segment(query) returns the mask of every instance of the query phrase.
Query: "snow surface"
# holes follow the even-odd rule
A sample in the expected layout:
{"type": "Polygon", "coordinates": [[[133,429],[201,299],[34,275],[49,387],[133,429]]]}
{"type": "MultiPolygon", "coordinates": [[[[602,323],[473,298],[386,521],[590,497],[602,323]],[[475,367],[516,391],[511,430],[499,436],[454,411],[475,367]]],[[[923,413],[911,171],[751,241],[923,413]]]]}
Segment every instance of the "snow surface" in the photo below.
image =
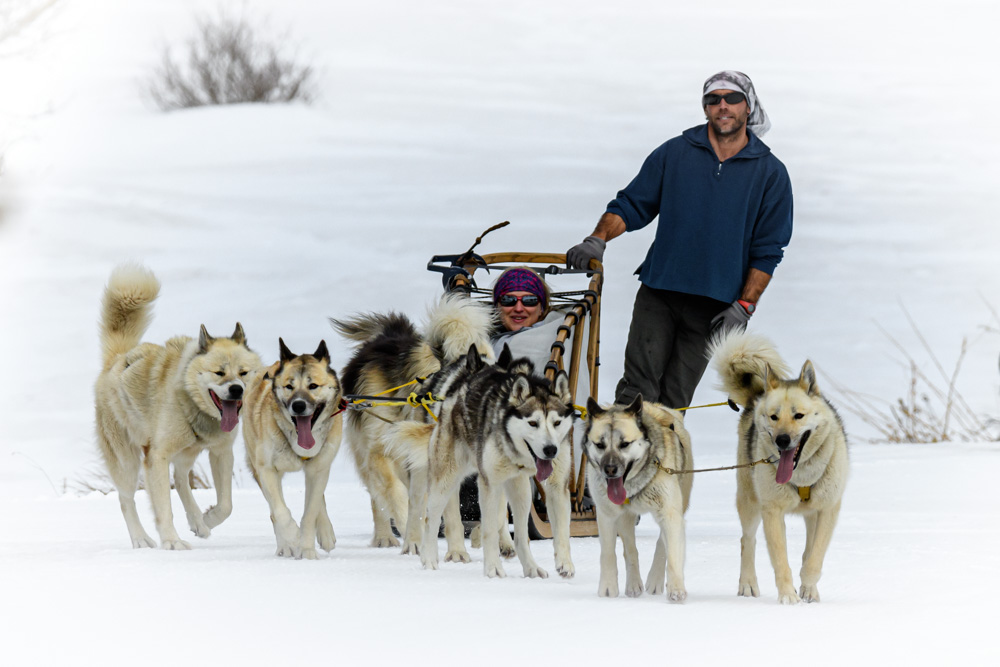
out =
{"type": "MultiPolygon", "coordinates": [[[[419,319],[440,291],[439,278],[423,269],[431,254],[463,251],[484,228],[507,218],[513,225],[488,237],[481,250],[563,251],[588,233],[605,206],[657,144],[702,121],[697,96],[706,75],[733,67],[751,74],[775,127],[764,139],[789,168],[796,197],[796,233],[753,322],[795,367],[811,357],[822,378],[888,403],[908,391],[909,365],[887,336],[895,338],[933,375],[907,314],[950,373],[965,337],[969,339],[958,387],[976,413],[1000,416],[997,365],[1000,142],[992,127],[1000,93],[988,73],[998,62],[996,3],[871,1],[822,4],[763,0],[757,3],[372,1],[363,4],[262,0],[247,5],[277,33],[287,27],[301,57],[316,66],[321,97],[313,106],[241,106],[158,113],[137,92],[164,44],[185,40],[200,3],[190,0],[64,0],[29,29],[0,40],[0,347],[7,355],[0,424],[0,621],[3,654],[35,664],[194,663],[264,664],[291,659],[435,664],[448,659],[491,664],[559,658],[579,664],[658,660],[839,663],[988,661],[1000,655],[991,633],[999,591],[998,444],[872,445],[868,426],[844,411],[852,442],[852,475],[820,587],[822,604],[779,607],[762,535],[757,543],[761,599],[737,598],[739,531],[731,473],[699,475],[687,520],[687,602],[597,597],[597,539],[573,539],[574,580],[555,576],[550,542],[533,542],[535,556],[554,578],[524,581],[513,562],[504,581],[485,580],[480,560],[424,573],[417,559],[370,547],[370,503],[345,454],[336,461],[327,496],[339,543],[318,562],[277,560],[266,504],[244,468],[238,469],[234,515],[191,552],[131,551],[115,494],[74,492],[96,469],[91,392],[99,364],[96,319],[101,289],[116,262],[139,258],[164,284],[147,341],[196,332],[200,323],[223,335],[239,320],[264,359],[276,359],[279,334],[293,350],[310,350],[325,337],[339,368],[350,352],[326,324],[326,316],[397,308],[419,319]]],[[[607,401],[618,378],[635,284],[631,274],[652,238],[649,229],[610,243],[603,311],[601,397],[607,401]]],[[[691,412],[688,421],[699,467],[732,464],[737,415],[717,407],[691,412]]],[[[648,569],[656,533],[648,518],[638,527],[641,566],[648,569]]],[[[805,540],[801,521],[791,517],[788,527],[793,571],[805,540]]],[[[695,404],[721,400],[710,371],[696,394],[695,404]]],[[[293,512],[301,512],[302,478],[286,480],[293,512]]],[[[149,504],[140,499],[141,519],[153,531],[149,504]]],[[[175,497],[175,525],[183,529],[183,513],[175,497]]]]}

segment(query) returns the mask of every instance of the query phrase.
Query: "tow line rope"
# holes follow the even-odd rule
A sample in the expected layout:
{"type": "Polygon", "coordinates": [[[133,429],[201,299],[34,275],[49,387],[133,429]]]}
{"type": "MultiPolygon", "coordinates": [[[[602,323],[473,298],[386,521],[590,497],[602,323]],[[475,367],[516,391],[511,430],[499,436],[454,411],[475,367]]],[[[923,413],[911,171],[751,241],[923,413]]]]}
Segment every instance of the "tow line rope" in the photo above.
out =
{"type": "Polygon", "coordinates": [[[658,467],[669,474],[675,475],[697,473],[715,471],[721,471],[752,467],[764,463],[776,463],[773,456],[749,463],[723,467],[701,469],[681,470],[672,469],[661,465],[659,461],[656,462],[658,467]]]}
{"type": "MultiPolygon", "coordinates": [[[[379,400],[387,391],[372,396],[356,395],[346,395],[347,409],[360,410],[374,407],[410,405],[412,407],[423,407],[435,422],[437,418],[429,406],[433,403],[443,401],[443,397],[434,395],[429,392],[422,394],[412,392],[405,398],[379,400]]],[[[392,421],[374,413],[369,414],[389,423],[393,423],[392,421]]],[[[414,384],[415,381],[407,384],[414,384]]]]}
{"type": "MultiPolygon", "coordinates": [[[[737,404],[730,399],[726,400],[728,401],[709,404],[694,406],[690,406],[676,409],[679,411],[684,411],[693,409],[722,406],[728,405],[732,409],[738,412],[739,408],[737,404]]],[[[587,420],[587,410],[584,406],[574,405],[573,406],[580,414],[580,419],[587,420]]]]}

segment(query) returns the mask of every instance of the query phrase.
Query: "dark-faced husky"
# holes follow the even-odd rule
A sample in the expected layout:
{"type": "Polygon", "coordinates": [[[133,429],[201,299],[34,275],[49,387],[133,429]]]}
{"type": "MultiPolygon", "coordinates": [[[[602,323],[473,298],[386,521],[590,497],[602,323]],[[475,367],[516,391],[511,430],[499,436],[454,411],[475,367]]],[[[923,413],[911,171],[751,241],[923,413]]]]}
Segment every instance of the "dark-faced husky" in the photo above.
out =
{"type": "Polygon", "coordinates": [[[742,526],[739,596],[760,596],[755,567],[756,532],[761,522],[775,576],[780,604],[820,601],[817,584],[838,516],[849,470],[847,441],[841,420],[831,404],[820,393],[812,363],[806,360],[797,378],[785,379],[787,368],[771,342],[761,336],[749,334],[729,334],[713,342],[710,352],[723,386],[733,400],[744,407],[739,423],[738,463],[746,464],[766,458],[775,462],[742,468],[737,471],[737,507],[742,526]],[[806,542],[800,574],[801,586],[797,595],[787,557],[784,516],[789,513],[803,514],[806,526],[806,542]]]}
{"type": "Polygon", "coordinates": [[[644,513],[651,513],[661,530],[647,579],[646,591],[657,596],[664,592],[666,573],[666,590],[669,601],[680,602],[686,598],[684,579],[685,537],[684,515],[688,507],[692,486],[692,475],[671,472],[691,469],[693,461],[690,438],[684,426],[681,413],[654,403],[644,403],[640,395],[628,406],[616,405],[603,409],[592,399],[588,399],[586,430],[584,440],[588,463],[587,479],[595,503],[601,548],[599,596],[615,597],[619,594],[618,572],[615,548],[617,536],[622,538],[626,570],[626,594],[632,598],[643,593],[635,536],[636,517],[644,513]]]}
{"type": "Polygon", "coordinates": [[[266,370],[255,373],[248,383],[244,429],[247,461],[268,503],[276,539],[278,556],[317,559],[316,543],[317,537],[321,548],[329,552],[335,547],[336,538],[326,507],[324,492],[329,478],[331,465],[340,447],[342,427],[340,382],[330,366],[330,356],[324,340],[312,354],[294,355],[279,338],[279,361],[266,370]],[[296,523],[284,501],[282,490],[282,479],[285,473],[301,470],[305,473],[305,505],[300,527],[296,523]]]}
{"type": "Polygon", "coordinates": [[[567,484],[544,486],[556,470],[564,470],[571,465],[569,436],[574,417],[568,378],[561,370],[553,384],[534,374],[533,364],[527,359],[512,360],[506,346],[495,366],[485,364],[475,346],[470,348],[465,359],[446,371],[451,379],[436,424],[397,424],[391,440],[394,451],[407,452],[407,462],[415,469],[423,462],[427,469],[428,491],[420,554],[425,569],[438,569],[437,528],[445,506],[468,475],[478,473],[485,575],[493,578],[506,576],[501,562],[500,531],[505,530],[507,501],[513,514],[515,548],[525,577],[548,577],[547,572],[534,561],[529,548],[527,526],[531,492],[530,479],[533,475],[547,490],[547,505],[556,531],[565,532],[567,539],[554,543],[557,571],[566,578],[575,574],[568,546],[568,525],[570,517],[570,500],[567,484]]]}
{"type": "Polygon", "coordinates": [[[100,330],[104,364],[95,386],[96,430],[101,453],[118,491],[122,510],[134,548],[155,546],[141,525],[133,498],[139,483],[140,466],[144,466],[146,488],[151,501],[161,545],[165,549],[189,549],[191,545],[180,539],[174,527],[170,499],[169,465],[174,464],[174,483],[184,507],[192,533],[204,538],[232,512],[233,445],[245,390],[245,377],[260,367],[260,358],[247,347],[244,331],[238,322],[230,338],[212,338],[202,324],[199,338],[173,337],[164,346],[139,342],[151,319],[151,305],[159,293],[159,282],[151,272],[141,266],[125,264],[114,269],[104,293],[100,330]],[[202,514],[192,494],[188,475],[199,453],[207,449],[217,496],[216,505],[202,514]]]}
{"type": "MultiPolygon", "coordinates": [[[[357,349],[341,375],[344,393],[356,395],[378,395],[403,385],[402,389],[384,394],[387,398],[404,398],[415,388],[407,384],[416,379],[428,377],[463,356],[472,344],[485,359],[493,360],[493,352],[489,340],[494,314],[491,308],[461,295],[445,296],[430,312],[426,326],[422,332],[407,316],[397,313],[360,315],[346,320],[331,319],[331,324],[342,336],[357,343],[357,349]]],[[[399,458],[388,453],[385,442],[386,432],[392,423],[410,419],[422,420],[426,417],[423,408],[382,406],[349,413],[346,420],[345,437],[359,476],[371,496],[374,526],[373,547],[400,546],[389,525],[392,518],[404,537],[403,553],[417,554],[420,541],[420,522],[411,519],[408,504],[410,474],[399,458]]],[[[457,497],[447,512],[445,526],[451,540],[461,542],[463,531],[457,497]]],[[[426,489],[418,488],[421,499],[426,489]]]]}

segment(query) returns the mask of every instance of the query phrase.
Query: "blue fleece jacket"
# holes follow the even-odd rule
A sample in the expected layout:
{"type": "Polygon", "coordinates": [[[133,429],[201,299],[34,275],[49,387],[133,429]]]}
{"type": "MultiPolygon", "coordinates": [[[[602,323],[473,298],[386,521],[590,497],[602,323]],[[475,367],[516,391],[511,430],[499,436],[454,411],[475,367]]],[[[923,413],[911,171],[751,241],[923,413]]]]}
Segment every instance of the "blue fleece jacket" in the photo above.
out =
{"type": "Polygon", "coordinates": [[[786,169],[765,144],[750,131],[748,144],[736,155],[720,164],[709,141],[707,124],[689,129],[655,149],[645,161],[638,174],[607,207],[607,211],[622,216],[628,232],[641,229],[659,215],[656,236],[638,273],[642,282],[650,287],[706,296],[728,303],[738,299],[750,267],[772,275],[791,237],[793,207],[791,185],[786,169]]]}

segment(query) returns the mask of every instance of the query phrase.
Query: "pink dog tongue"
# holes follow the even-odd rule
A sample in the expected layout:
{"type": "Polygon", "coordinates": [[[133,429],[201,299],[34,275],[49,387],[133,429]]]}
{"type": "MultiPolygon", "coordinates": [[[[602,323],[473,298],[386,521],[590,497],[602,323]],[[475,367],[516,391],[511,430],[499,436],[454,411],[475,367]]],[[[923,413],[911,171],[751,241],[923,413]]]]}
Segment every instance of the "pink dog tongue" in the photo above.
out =
{"type": "Polygon", "coordinates": [[[551,474],[553,470],[552,460],[548,460],[536,459],[536,479],[541,482],[546,480],[551,474]]]}
{"type": "Polygon", "coordinates": [[[617,505],[622,505],[627,498],[624,483],[624,476],[612,479],[607,479],[608,489],[608,498],[617,505]]]}
{"type": "Polygon", "coordinates": [[[221,400],[221,429],[225,432],[230,432],[236,428],[239,418],[239,409],[240,401],[226,400],[221,400]]]}
{"type": "Polygon", "coordinates": [[[797,448],[792,448],[781,453],[779,462],[777,468],[776,479],[776,483],[781,484],[785,484],[790,480],[794,470],[794,459],[797,448]]]}
{"type": "Polygon", "coordinates": [[[299,416],[294,418],[297,432],[298,444],[302,449],[311,449],[315,444],[315,440],[311,432],[311,416],[299,416]]]}

